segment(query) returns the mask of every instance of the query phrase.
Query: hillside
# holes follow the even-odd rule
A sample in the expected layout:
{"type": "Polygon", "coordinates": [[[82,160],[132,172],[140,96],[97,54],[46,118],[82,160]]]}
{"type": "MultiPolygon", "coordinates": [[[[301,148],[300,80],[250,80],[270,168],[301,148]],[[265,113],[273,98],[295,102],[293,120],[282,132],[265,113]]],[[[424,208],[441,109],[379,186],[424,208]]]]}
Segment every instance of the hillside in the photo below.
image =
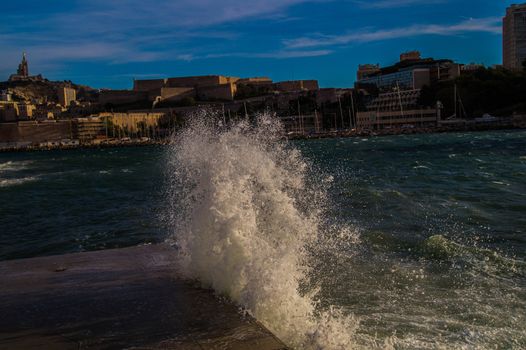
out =
{"type": "Polygon", "coordinates": [[[0,90],[4,90],[8,89],[12,94],[13,100],[18,101],[38,101],[39,103],[48,102],[58,102],[57,92],[59,88],[66,86],[74,88],[77,92],[77,100],[96,102],[98,98],[98,90],[92,88],[87,86],[79,85],[73,83],[69,81],[50,81],[46,79],[40,81],[28,81],[0,82],[0,90]]]}

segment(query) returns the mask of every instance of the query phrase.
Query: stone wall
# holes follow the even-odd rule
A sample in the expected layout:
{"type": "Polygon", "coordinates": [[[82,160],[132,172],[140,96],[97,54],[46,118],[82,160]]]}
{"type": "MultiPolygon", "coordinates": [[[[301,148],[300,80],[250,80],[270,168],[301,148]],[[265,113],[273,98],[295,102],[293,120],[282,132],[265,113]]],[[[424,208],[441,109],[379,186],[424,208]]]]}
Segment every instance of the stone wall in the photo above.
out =
{"type": "Polygon", "coordinates": [[[165,87],[160,89],[154,90],[149,91],[149,101],[155,101],[159,96],[161,101],[168,101],[175,102],[183,99],[184,98],[189,97],[196,98],[196,93],[195,88],[191,87],[165,87]]]}
{"type": "Polygon", "coordinates": [[[166,87],[203,87],[207,86],[227,84],[236,82],[240,78],[232,77],[228,77],[216,75],[212,75],[208,76],[204,76],[184,77],[168,78],[167,80],[166,87]]]}
{"type": "Polygon", "coordinates": [[[36,122],[32,121],[30,122],[6,123],[0,123],[0,139],[4,142],[31,142],[35,144],[48,141],[56,141],[70,138],[72,133],[72,122],[68,121],[52,121],[36,122]]]}
{"type": "Polygon", "coordinates": [[[162,88],[160,97],[161,95],[162,100],[173,101],[178,101],[182,99],[187,97],[191,97],[195,98],[196,96],[196,92],[194,88],[162,88]]]}
{"type": "Polygon", "coordinates": [[[165,86],[166,82],[166,79],[154,79],[152,80],[134,80],[134,91],[148,91],[152,90],[159,89],[165,86]]]}
{"type": "Polygon", "coordinates": [[[219,85],[211,86],[207,86],[198,88],[197,95],[200,100],[233,100],[235,96],[237,88],[235,84],[231,83],[219,85]]]}
{"type": "Polygon", "coordinates": [[[319,89],[319,85],[317,80],[302,80],[303,89],[308,90],[317,90],[319,89]]]}
{"type": "Polygon", "coordinates": [[[258,85],[262,84],[264,85],[268,84],[272,84],[272,80],[270,78],[266,77],[254,77],[250,78],[245,78],[237,80],[236,83],[238,85],[245,85],[243,84],[252,85],[258,85]]]}

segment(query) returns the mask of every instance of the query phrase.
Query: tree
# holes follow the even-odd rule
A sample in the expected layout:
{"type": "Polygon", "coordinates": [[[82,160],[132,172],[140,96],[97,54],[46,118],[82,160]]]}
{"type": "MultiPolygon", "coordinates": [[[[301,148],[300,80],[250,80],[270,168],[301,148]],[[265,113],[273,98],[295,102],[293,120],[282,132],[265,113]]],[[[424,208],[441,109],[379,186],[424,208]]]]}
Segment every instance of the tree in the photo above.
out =
{"type": "Polygon", "coordinates": [[[526,109],[526,75],[522,72],[514,72],[503,69],[495,69],[481,68],[472,72],[465,72],[459,77],[454,80],[450,81],[436,83],[423,88],[420,98],[420,104],[426,106],[435,106],[437,101],[441,101],[444,106],[443,116],[448,116],[453,114],[455,109],[454,100],[455,85],[457,88],[457,96],[462,103],[468,117],[478,117],[486,113],[488,113],[499,116],[508,116],[515,112],[524,112],[526,109]]]}

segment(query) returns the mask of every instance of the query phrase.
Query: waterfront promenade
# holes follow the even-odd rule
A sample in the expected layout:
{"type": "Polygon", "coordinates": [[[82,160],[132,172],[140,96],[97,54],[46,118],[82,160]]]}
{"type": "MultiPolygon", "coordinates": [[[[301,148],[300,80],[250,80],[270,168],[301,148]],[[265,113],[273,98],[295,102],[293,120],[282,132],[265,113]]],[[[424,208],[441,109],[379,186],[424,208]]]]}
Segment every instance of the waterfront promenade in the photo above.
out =
{"type": "MultiPolygon", "coordinates": [[[[357,137],[391,136],[400,135],[428,134],[439,133],[462,132],[476,132],[498,130],[525,129],[526,125],[524,122],[521,124],[512,124],[508,123],[487,125],[481,124],[455,125],[439,127],[396,128],[379,130],[362,130],[350,129],[326,131],[316,133],[300,132],[289,132],[283,135],[283,138],[287,138],[292,140],[299,139],[315,139],[334,138],[357,137]]],[[[126,140],[112,139],[104,142],[92,143],[64,144],[58,143],[47,145],[5,146],[0,148],[0,153],[54,150],[85,149],[113,148],[118,147],[135,147],[157,145],[168,145],[171,141],[170,137],[159,139],[154,139],[144,140],[127,138],[126,140]]]]}
{"type": "Polygon", "coordinates": [[[0,262],[0,349],[168,349],[195,350],[202,349],[271,350],[286,349],[285,345],[254,319],[241,313],[237,306],[214,295],[212,291],[203,289],[196,283],[182,279],[176,268],[174,250],[170,246],[162,244],[120,249],[0,262]]]}

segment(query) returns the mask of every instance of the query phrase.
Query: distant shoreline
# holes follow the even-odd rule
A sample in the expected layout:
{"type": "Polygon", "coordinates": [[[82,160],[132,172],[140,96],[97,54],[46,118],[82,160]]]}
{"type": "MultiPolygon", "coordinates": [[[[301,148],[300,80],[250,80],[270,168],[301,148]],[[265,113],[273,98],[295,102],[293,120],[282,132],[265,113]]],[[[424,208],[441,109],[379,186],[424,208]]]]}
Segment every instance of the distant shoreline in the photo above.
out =
{"type": "Polygon", "coordinates": [[[170,143],[169,140],[154,141],[135,141],[131,141],[112,143],[87,144],[69,145],[45,146],[36,145],[32,146],[15,147],[5,148],[0,148],[0,153],[35,152],[61,150],[91,149],[119,148],[130,147],[139,147],[159,145],[167,145],[170,143]]]}
{"type": "Polygon", "coordinates": [[[494,125],[490,126],[486,125],[471,125],[464,127],[447,127],[425,128],[392,129],[386,129],[378,131],[371,131],[351,132],[347,131],[335,132],[330,132],[308,135],[290,135],[288,139],[317,139],[330,138],[353,137],[373,137],[390,136],[407,135],[430,134],[452,133],[459,132],[480,132],[487,131],[510,130],[522,130],[526,129],[526,126],[500,125],[494,125]]]}
{"type": "MultiPolygon", "coordinates": [[[[486,125],[472,125],[464,127],[448,127],[426,128],[390,129],[386,129],[378,131],[363,131],[359,132],[346,130],[340,131],[332,131],[320,133],[306,134],[297,134],[291,133],[284,135],[284,139],[293,140],[310,140],[336,138],[371,137],[406,135],[433,134],[464,132],[477,132],[507,130],[526,130],[526,126],[494,125],[490,126],[486,125]]],[[[89,143],[74,145],[66,145],[46,146],[34,145],[19,147],[12,147],[0,148],[0,153],[42,152],[42,151],[65,150],[88,149],[125,148],[131,147],[158,146],[165,146],[170,144],[169,138],[161,140],[138,141],[132,140],[107,143],[89,143]]]]}

